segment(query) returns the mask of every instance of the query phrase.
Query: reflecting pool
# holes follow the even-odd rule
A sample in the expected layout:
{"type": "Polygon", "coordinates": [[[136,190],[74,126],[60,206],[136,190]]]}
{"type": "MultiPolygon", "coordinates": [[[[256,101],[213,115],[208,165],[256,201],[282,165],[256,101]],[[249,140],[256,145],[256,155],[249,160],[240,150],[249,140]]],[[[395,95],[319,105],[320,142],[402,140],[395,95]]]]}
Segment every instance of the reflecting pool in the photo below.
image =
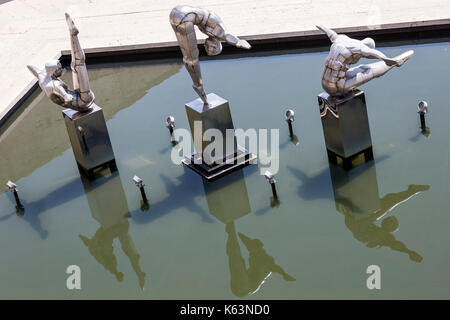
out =
{"type": "MultiPolygon", "coordinates": [[[[17,214],[13,195],[8,192],[0,193],[0,298],[127,299],[295,299],[450,298],[450,196],[450,144],[449,107],[450,42],[414,44],[381,48],[386,55],[393,56],[412,48],[416,53],[405,65],[361,87],[365,91],[375,160],[360,165],[348,172],[328,162],[317,101],[326,51],[308,52],[296,50],[222,59],[207,59],[201,62],[206,91],[215,93],[229,101],[235,128],[280,129],[280,168],[276,176],[279,203],[272,198],[270,186],[255,164],[215,182],[205,182],[193,172],[171,162],[172,143],[164,120],[169,115],[175,116],[177,128],[189,128],[184,104],[196,98],[189,76],[179,60],[106,64],[90,66],[89,74],[98,104],[104,111],[118,166],[118,172],[102,171],[94,182],[80,177],[72,152],[60,108],[49,101],[40,90],[26,102],[27,106],[0,136],[0,182],[4,185],[8,179],[16,181],[25,212],[17,214]],[[70,264],[81,267],[81,290],[67,290],[65,270],[70,264]],[[381,290],[368,290],[366,268],[377,264],[381,269],[381,290]],[[420,100],[427,100],[430,112],[427,116],[428,133],[421,133],[417,105],[420,100]],[[141,209],[141,195],[131,179],[136,174],[144,180],[150,207],[141,209]],[[289,107],[295,111],[294,133],[299,141],[289,139],[284,113],[289,107]]],[[[70,73],[63,78],[70,83],[70,73]]],[[[263,155],[271,150],[259,150],[263,155]]]]}

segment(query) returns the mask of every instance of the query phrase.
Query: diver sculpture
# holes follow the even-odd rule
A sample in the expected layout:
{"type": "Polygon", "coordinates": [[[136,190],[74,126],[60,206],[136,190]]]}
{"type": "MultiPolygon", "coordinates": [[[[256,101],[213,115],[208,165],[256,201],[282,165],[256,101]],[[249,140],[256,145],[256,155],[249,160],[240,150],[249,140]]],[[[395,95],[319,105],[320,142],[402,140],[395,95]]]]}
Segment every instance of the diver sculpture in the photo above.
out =
{"type": "Polygon", "coordinates": [[[381,52],[375,49],[375,41],[370,38],[359,40],[353,39],[323,26],[316,27],[327,34],[332,43],[330,50],[325,62],[325,66],[322,77],[322,86],[325,91],[318,95],[318,101],[321,119],[329,161],[336,163],[340,157],[345,169],[352,169],[352,159],[363,153],[366,162],[374,159],[366,104],[365,93],[357,88],[359,86],[375,78],[382,76],[394,67],[400,67],[415,53],[412,49],[393,58],[389,58],[381,52]],[[377,59],[382,60],[371,64],[364,64],[354,67],[349,66],[356,63],[362,58],[377,59]]]}
{"type": "Polygon", "coordinates": [[[66,12],[65,17],[70,32],[71,52],[71,65],[74,90],[70,90],[66,84],[60,79],[64,70],[59,60],[53,60],[47,63],[44,71],[29,65],[28,68],[39,81],[39,85],[48,97],[55,103],[65,108],[62,112],[76,161],[81,172],[85,174],[91,179],[95,178],[94,169],[108,165],[112,172],[117,170],[114,154],[102,108],[96,105],[94,95],[90,87],[84,52],[78,39],[79,31],[70,15],[66,12]]]}
{"type": "Polygon", "coordinates": [[[188,6],[181,5],[175,7],[170,14],[170,22],[175,33],[183,55],[183,62],[193,81],[193,88],[200,97],[204,104],[208,104],[208,99],[203,87],[199,61],[199,52],[197,46],[197,41],[194,26],[198,26],[199,30],[208,36],[204,44],[205,49],[208,55],[217,55],[221,53],[222,49],[222,41],[226,42],[239,48],[251,49],[251,46],[247,41],[240,39],[228,32],[220,18],[214,13],[208,10],[200,8],[196,8],[188,6]]]}
{"type": "Polygon", "coordinates": [[[256,156],[237,144],[235,134],[229,135],[228,132],[234,132],[234,127],[228,101],[213,93],[206,94],[203,85],[199,61],[199,53],[195,31],[195,25],[202,32],[208,36],[204,44],[205,49],[208,55],[219,55],[222,50],[222,41],[240,48],[250,49],[251,45],[247,41],[240,39],[228,32],[220,18],[214,13],[208,10],[181,5],[172,9],[169,18],[183,55],[183,62],[193,82],[193,88],[200,97],[186,104],[185,107],[194,143],[195,152],[184,157],[182,163],[207,180],[217,179],[239,168],[249,165],[255,160],[256,156]],[[212,141],[204,138],[206,132],[213,132],[208,129],[213,129],[220,134],[214,136],[214,148],[210,148],[212,141]]]}
{"type": "Polygon", "coordinates": [[[323,26],[317,26],[317,28],[326,33],[332,43],[328,56],[325,62],[325,66],[322,77],[322,87],[330,96],[343,96],[359,86],[373,79],[381,76],[385,74],[394,67],[400,67],[414,54],[414,50],[407,51],[393,58],[389,58],[379,51],[375,49],[375,41],[369,37],[362,40],[356,40],[342,34],[338,34],[332,30],[323,26]],[[356,67],[350,68],[350,65],[358,62],[361,58],[378,59],[383,61],[367,64],[363,64],[356,67]]]}
{"type": "Polygon", "coordinates": [[[28,68],[38,80],[41,88],[50,99],[55,103],[65,108],[69,108],[81,112],[88,112],[95,98],[93,93],[90,88],[87,69],[85,62],[85,55],[78,38],[79,31],[71,17],[68,13],[65,13],[66,20],[69,28],[71,43],[71,52],[72,60],[71,65],[73,80],[74,90],[70,90],[66,84],[60,79],[64,70],[59,60],[51,60],[45,64],[45,69],[41,70],[34,66],[28,65],[28,68]]]}

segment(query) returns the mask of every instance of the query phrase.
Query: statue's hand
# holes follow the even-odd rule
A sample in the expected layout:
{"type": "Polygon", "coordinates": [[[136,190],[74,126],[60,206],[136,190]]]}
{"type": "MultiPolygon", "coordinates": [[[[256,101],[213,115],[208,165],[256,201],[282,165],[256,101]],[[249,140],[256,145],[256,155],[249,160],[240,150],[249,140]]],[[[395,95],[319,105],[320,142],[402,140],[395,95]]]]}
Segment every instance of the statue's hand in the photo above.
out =
{"type": "Polygon", "coordinates": [[[251,45],[245,40],[241,39],[239,39],[236,45],[236,47],[241,48],[248,49],[246,50],[251,49],[251,45]]]}

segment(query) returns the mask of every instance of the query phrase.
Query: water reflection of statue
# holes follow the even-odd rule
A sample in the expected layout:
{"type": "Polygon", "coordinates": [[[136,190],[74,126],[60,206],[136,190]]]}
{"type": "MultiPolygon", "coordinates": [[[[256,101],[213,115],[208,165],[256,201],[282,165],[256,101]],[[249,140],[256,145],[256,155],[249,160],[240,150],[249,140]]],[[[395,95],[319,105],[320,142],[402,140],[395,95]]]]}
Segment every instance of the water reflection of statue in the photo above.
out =
{"type": "Polygon", "coordinates": [[[214,13],[206,9],[190,7],[183,5],[174,7],[170,14],[170,22],[175,33],[183,55],[183,62],[193,81],[193,87],[204,103],[208,103],[206,94],[203,87],[199,61],[199,52],[197,46],[197,41],[194,26],[198,26],[199,30],[208,36],[204,44],[205,49],[208,55],[217,55],[221,53],[222,49],[221,40],[239,48],[251,49],[247,41],[240,39],[228,32],[220,18],[214,13]]]}
{"type": "Polygon", "coordinates": [[[388,247],[396,251],[407,253],[411,260],[418,262],[422,261],[421,255],[414,251],[407,248],[405,244],[394,237],[393,233],[398,229],[399,223],[395,216],[391,216],[384,218],[381,222],[381,226],[375,225],[376,221],[385,215],[399,204],[407,200],[416,194],[429,189],[429,186],[417,185],[410,185],[407,190],[395,193],[391,193],[386,195],[380,199],[380,209],[372,213],[367,214],[362,217],[355,216],[351,212],[347,211],[344,205],[340,206],[340,212],[344,214],[345,218],[345,224],[352,233],[355,239],[360,241],[370,248],[381,247],[388,247]]]}
{"type": "Polygon", "coordinates": [[[129,211],[118,171],[107,177],[102,177],[94,181],[91,181],[83,177],[83,183],[91,212],[92,215],[101,225],[91,239],[83,235],[78,236],[88,248],[91,254],[103,267],[114,275],[118,281],[123,281],[124,274],[118,271],[118,266],[116,257],[114,253],[113,241],[117,238],[121,245],[123,251],[129,259],[132,267],[138,278],[139,286],[144,289],[146,273],[142,271],[140,264],[140,257],[130,233],[130,225],[128,219],[129,211]]]}
{"type": "Polygon", "coordinates": [[[226,246],[226,252],[229,260],[230,276],[230,284],[233,294],[239,297],[250,295],[257,291],[272,272],[282,275],[284,280],[289,281],[295,281],[295,278],[287,274],[280,266],[276,264],[274,258],[265,251],[263,243],[258,239],[252,239],[239,232],[236,235],[235,226],[235,221],[251,212],[250,204],[242,170],[238,171],[213,182],[203,181],[209,210],[212,215],[225,224],[225,229],[228,235],[226,246]],[[239,245],[238,236],[248,251],[249,255],[249,267],[247,267],[239,245]]]}
{"type": "Polygon", "coordinates": [[[95,98],[93,93],[90,88],[88,74],[85,62],[85,55],[78,39],[78,35],[79,31],[68,13],[65,13],[66,19],[70,32],[72,60],[71,65],[73,80],[74,90],[70,90],[66,84],[60,78],[63,73],[63,69],[59,60],[52,60],[46,63],[45,70],[41,70],[36,67],[28,65],[28,68],[39,81],[39,85],[47,96],[55,103],[66,108],[70,108],[81,112],[85,112],[89,110],[95,98]]]}
{"type": "Polygon", "coordinates": [[[129,259],[133,269],[138,277],[140,287],[143,288],[145,284],[145,278],[146,274],[141,270],[140,263],[140,256],[129,233],[129,223],[127,219],[123,219],[123,221],[111,227],[107,228],[100,226],[93,237],[89,239],[83,235],[79,235],[80,238],[87,247],[92,256],[102,265],[115,276],[118,281],[123,281],[124,276],[123,273],[117,270],[117,260],[114,254],[113,242],[115,238],[118,238],[122,249],[129,259]]]}
{"type": "Polygon", "coordinates": [[[345,172],[342,168],[330,163],[330,168],[335,198],[336,209],[345,216],[345,224],[352,233],[355,239],[363,243],[369,248],[382,247],[388,247],[396,251],[407,253],[412,261],[421,262],[422,258],[418,253],[412,250],[408,249],[404,243],[396,239],[393,234],[398,228],[399,224],[398,219],[394,216],[384,217],[389,213],[398,205],[406,201],[415,195],[431,188],[427,185],[410,185],[406,190],[399,192],[387,194],[380,198],[378,192],[378,188],[376,176],[375,165],[368,164],[362,167],[358,168],[353,172],[345,172]],[[381,222],[381,227],[375,223],[385,217],[381,222]]]}
{"type": "Polygon", "coordinates": [[[375,44],[374,40],[370,38],[366,38],[361,41],[354,39],[342,34],[338,34],[332,30],[323,26],[316,26],[322,31],[327,34],[332,43],[329,54],[326,60],[322,78],[322,86],[324,90],[332,96],[343,96],[355,88],[375,78],[383,75],[396,66],[400,67],[413,55],[414,51],[412,50],[407,51],[393,58],[389,58],[379,51],[375,49],[375,44]],[[363,64],[356,67],[350,68],[350,65],[358,62],[362,57],[372,59],[378,59],[383,61],[370,64],[363,64]]]}
{"type": "Polygon", "coordinates": [[[239,232],[237,233],[242,242],[245,246],[249,254],[249,267],[247,268],[246,263],[242,255],[236,234],[234,221],[230,221],[226,226],[226,231],[228,235],[226,250],[229,260],[231,290],[236,296],[241,297],[247,296],[257,292],[266,279],[270,276],[272,272],[282,275],[283,279],[287,281],[294,281],[297,280],[288,274],[276,263],[274,258],[265,251],[263,243],[258,239],[252,239],[239,232]]]}

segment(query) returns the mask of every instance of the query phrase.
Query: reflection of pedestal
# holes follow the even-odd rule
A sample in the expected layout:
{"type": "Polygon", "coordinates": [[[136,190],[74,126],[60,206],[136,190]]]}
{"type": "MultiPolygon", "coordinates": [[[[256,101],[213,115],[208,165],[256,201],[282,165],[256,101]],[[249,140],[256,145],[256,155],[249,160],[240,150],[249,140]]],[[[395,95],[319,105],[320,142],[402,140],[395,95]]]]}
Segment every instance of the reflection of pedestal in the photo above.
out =
{"type": "Polygon", "coordinates": [[[219,220],[226,224],[244,216],[251,212],[251,209],[244,177],[241,169],[213,183],[209,181],[203,180],[204,187],[210,214],[217,218],[219,220]]]}
{"type": "Polygon", "coordinates": [[[128,221],[129,211],[119,172],[117,171],[108,176],[103,176],[93,181],[81,176],[92,217],[98,221],[101,225],[91,238],[81,234],[78,236],[88,249],[90,253],[95,259],[99,263],[107,270],[113,274],[119,282],[123,281],[124,275],[119,269],[118,262],[114,250],[114,242],[116,239],[120,242],[120,246],[122,250],[129,259],[132,267],[138,278],[140,288],[144,287],[146,274],[142,270],[140,263],[140,257],[130,233],[130,225],[128,221]]]}
{"type": "Polygon", "coordinates": [[[318,97],[319,106],[326,146],[330,162],[337,163],[337,157],[342,158],[345,170],[350,168],[352,159],[362,153],[364,153],[366,161],[373,160],[372,144],[365,100],[364,92],[359,90],[355,90],[346,96],[341,98],[332,97],[325,92],[321,93],[318,97]]]}
{"type": "Polygon", "coordinates": [[[184,164],[199,174],[205,179],[209,180],[213,180],[223,176],[231,172],[244,167],[254,162],[256,157],[241,146],[237,145],[234,133],[234,128],[228,102],[228,101],[212,93],[207,95],[209,105],[205,107],[200,98],[186,104],[186,110],[194,142],[195,152],[190,157],[183,160],[184,164]],[[204,140],[204,133],[209,129],[215,129],[221,136],[214,135],[215,140],[211,142],[204,140]],[[213,144],[218,147],[212,152],[203,152],[213,144]]]}
{"type": "Polygon", "coordinates": [[[251,212],[251,209],[244,177],[242,170],[237,171],[214,182],[203,180],[204,187],[210,214],[225,224],[225,230],[227,234],[226,252],[230,274],[230,286],[233,294],[239,297],[244,297],[249,296],[258,291],[271,274],[281,274],[284,280],[291,281],[295,281],[295,279],[284,271],[282,267],[276,264],[274,257],[267,253],[263,243],[260,239],[252,238],[236,230],[235,221],[251,212]]]}
{"type": "Polygon", "coordinates": [[[375,212],[380,209],[380,200],[377,181],[375,164],[371,162],[358,167],[350,171],[346,171],[334,164],[330,163],[330,171],[332,182],[336,208],[340,212],[347,214],[366,214],[375,212]]]}
{"type": "Polygon", "coordinates": [[[108,165],[113,172],[117,169],[113,151],[102,109],[94,104],[91,111],[85,113],[81,113],[71,109],[66,109],[62,111],[76,161],[80,169],[86,173],[88,177],[92,178],[94,169],[108,165]]]}
{"type": "Polygon", "coordinates": [[[118,171],[117,171],[108,176],[103,176],[93,181],[82,177],[82,180],[89,206],[92,215],[105,229],[120,223],[126,220],[126,215],[129,214],[129,210],[119,173],[118,171]]]}

